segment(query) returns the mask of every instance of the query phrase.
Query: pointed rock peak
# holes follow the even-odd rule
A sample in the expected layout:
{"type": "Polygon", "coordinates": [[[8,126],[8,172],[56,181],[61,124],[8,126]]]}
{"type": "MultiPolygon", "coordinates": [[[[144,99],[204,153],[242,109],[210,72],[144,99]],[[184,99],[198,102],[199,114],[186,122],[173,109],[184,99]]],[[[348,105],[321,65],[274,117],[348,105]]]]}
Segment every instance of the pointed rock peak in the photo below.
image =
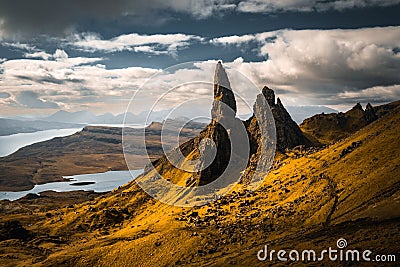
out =
{"type": "Polygon", "coordinates": [[[365,112],[364,112],[363,116],[366,122],[369,123],[370,123],[378,119],[378,117],[375,111],[375,110],[369,102],[366,106],[365,112]]]}
{"type": "Polygon", "coordinates": [[[214,79],[214,83],[215,85],[219,85],[225,88],[232,90],[231,87],[227,74],[225,70],[222,65],[221,61],[218,61],[215,71],[214,79]]]}
{"type": "Polygon", "coordinates": [[[216,120],[220,117],[225,115],[230,114],[230,116],[235,115],[237,110],[235,97],[230,84],[227,74],[224,69],[220,60],[217,65],[215,70],[214,83],[214,100],[212,111],[212,117],[216,120]],[[228,111],[226,107],[225,109],[219,102],[226,104],[233,112],[228,111]]]}
{"type": "Polygon", "coordinates": [[[369,103],[366,105],[366,110],[373,110],[374,109],[372,105],[369,103]]]}
{"type": "Polygon", "coordinates": [[[277,104],[275,105],[282,107],[283,107],[283,105],[279,97],[277,99],[277,104]]]}
{"type": "Polygon", "coordinates": [[[262,92],[267,101],[268,105],[272,107],[273,106],[275,105],[275,95],[274,91],[266,86],[264,86],[262,90],[262,92]]]}
{"type": "Polygon", "coordinates": [[[359,110],[364,111],[361,104],[359,103],[358,103],[351,109],[355,110],[359,110]]]}

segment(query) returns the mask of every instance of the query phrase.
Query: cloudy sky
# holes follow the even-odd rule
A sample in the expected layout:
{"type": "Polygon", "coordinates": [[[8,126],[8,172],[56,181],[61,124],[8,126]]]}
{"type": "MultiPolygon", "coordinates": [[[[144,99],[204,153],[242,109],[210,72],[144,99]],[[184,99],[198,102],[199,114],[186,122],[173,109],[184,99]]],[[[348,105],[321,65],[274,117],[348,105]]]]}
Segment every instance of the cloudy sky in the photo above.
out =
{"type": "Polygon", "coordinates": [[[2,0],[0,4],[0,116],[30,115],[45,115],[61,109],[70,111],[89,110],[95,113],[111,112],[116,113],[123,112],[131,96],[151,76],[170,66],[190,61],[211,62],[221,60],[228,66],[234,67],[254,82],[260,88],[265,85],[274,89],[286,105],[323,105],[343,110],[359,102],[363,103],[370,102],[375,105],[400,99],[400,0],[186,0],[86,0],[53,1],[49,0],[26,1],[20,0],[2,0]]]}

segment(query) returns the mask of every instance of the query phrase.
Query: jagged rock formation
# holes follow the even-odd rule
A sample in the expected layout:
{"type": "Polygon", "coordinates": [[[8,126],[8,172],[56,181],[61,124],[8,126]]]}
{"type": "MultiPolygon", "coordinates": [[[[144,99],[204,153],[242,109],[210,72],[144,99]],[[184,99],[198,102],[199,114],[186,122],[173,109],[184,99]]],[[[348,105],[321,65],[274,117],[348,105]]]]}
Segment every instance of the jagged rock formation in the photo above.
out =
{"type": "MultiPolygon", "coordinates": [[[[215,146],[216,152],[214,159],[204,159],[197,167],[200,171],[194,175],[191,181],[198,185],[206,184],[213,181],[222,175],[228,166],[231,156],[240,161],[237,155],[231,155],[232,148],[231,145],[231,137],[230,133],[238,131],[238,128],[243,124],[240,120],[236,118],[236,112],[237,110],[235,97],[225,70],[219,61],[215,69],[214,82],[214,100],[211,111],[212,119],[211,123],[201,132],[195,143],[201,155],[213,148],[210,146],[215,146]],[[212,160],[212,164],[209,164],[208,160],[212,160]]],[[[239,175],[240,170],[236,170],[235,174],[231,173],[233,175],[239,175]]]]}
{"type": "Polygon", "coordinates": [[[358,103],[350,110],[344,113],[318,114],[305,120],[300,126],[301,130],[311,139],[313,139],[322,144],[329,144],[335,142],[352,134],[369,124],[382,117],[400,105],[400,101],[395,102],[376,107],[372,107],[371,103],[367,103],[365,111],[362,107],[360,103],[358,103]]]}
{"type": "Polygon", "coordinates": [[[275,122],[276,133],[277,139],[277,150],[282,151],[282,152],[289,148],[293,148],[300,145],[308,146],[312,145],[311,141],[306,138],[303,134],[299,127],[292,119],[290,115],[285,108],[279,98],[277,98],[275,103],[275,94],[273,90],[266,86],[262,89],[262,93],[266,99],[271,109],[275,122]]]}
{"type": "MultiPolygon", "coordinates": [[[[174,150],[155,161],[150,165],[145,168],[145,173],[152,172],[153,166],[161,176],[171,176],[170,181],[178,185],[189,187],[193,187],[207,184],[213,181],[220,176],[226,169],[232,156],[238,160],[237,155],[231,155],[231,137],[229,132],[236,132],[238,127],[243,124],[240,120],[236,118],[236,102],[234,94],[232,91],[228,77],[221,63],[217,63],[214,78],[214,100],[211,111],[212,118],[211,123],[202,130],[198,136],[184,143],[174,150]],[[181,169],[174,167],[179,165],[181,167],[189,165],[190,172],[185,167],[181,169]],[[184,161],[200,161],[194,165],[184,161]],[[180,152],[184,156],[184,160],[180,156],[180,152]],[[215,154],[209,152],[215,150],[215,154]]],[[[239,175],[242,170],[235,171],[235,175],[239,175]]]]}
{"type": "Polygon", "coordinates": [[[231,87],[229,79],[225,70],[222,65],[220,61],[219,61],[216,66],[214,78],[214,98],[213,107],[211,113],[213,119],[218,120],[218,117],[226,115],[227,116],[235,116],[237,110],[235,97],[231,87]],[[226,107],[221,105],[221,102],[227,105],[226,107]]]}
{"type": "MultiPolygon", "coordinates": [[[[212,121],[197,137],[183,144],[178,148],[187,160],[201,160],[193,169],[201,171],[190,172],[178,170],[175,166],[184,164],[182,160],[173,155],[176,151],[161,158],[153,163],[154,168],[163,176],[173,173],[172,182],[179,185],[190,186],[196,186],[208,184],[223,174],[226,170],[230,161],[234,161],[236,166],[229,170],[229,175],[238,178],[242,175],[242,182],[248,182],[256,170],[258,164],[262,166],[269,166],[267,162],[272,162],[275,147],[284,153],[285,149],[301,145],[310,146],[311,142],[304,136],[298,126],[292,119],[278,98],[276,104],[274,91],[267,87],[263,88],[262,93],[258,95],[253,108],[253,116],[244,122],[236,117],[236,101],[227,75],[221,63],[217,63],[214,78],[214,100],[211,111],[212,121]],[[243,130],[246,139],[231,147],[233,135],[243,130]],[[216,151],[215,157],[208,156],[203,154],[213,149],[216,151]],[[259,118],[263,121],[262,130],[258,122],[259,118]],[[238,151],[248,153],[239,155],[238,151]],[[183,184],[181,176],[186,180],[183,184]],[[267,109],[267,102],[271,109],[267,109]],[[236,149],[236,153],[231,151],[236,149]],[[168,161],[172,159],[173,163],[168,161]]],[[[149,166],[145,172],[149,172],[153,169],[149,166]]]]}
{"type": "Polygon", "coordinates": [[[300,145],[307,146],[313,145],[303,134],[298,126],[293,120],[278,97],[275,103],[275,92],[266,86],[262,89],[262,94],[259,94],[254,105],[253,110],[254,115],[248,119],[245,123],[249,138],[250,146],[250,156],[248,166],[242,178],[242,182],[248,182],[249,180],[254,174],[258,165],[263,166],[269,166],[268,161],[272,159],[267,156],[271,153],[274,153],[271,140],[275,140],[276,144],[276,150],[283,152],[287,149],[293,148],[300,145]],[[264,123],[264,134],[258,123],[258,119],[261,119],[264,123]],[[266,104],[263,98],[265,99],[269,106],[270,110],[266,107],[266,104]],[[268,116],[269,112],[273,113],[269,116],[268,116]],[[272,117],[273,121],[268,120],[272,117]],[[265,138],[269,136],[271,138],[265,138]]]}
{"type": "Polygon", "coordinates": [[[376,120],[378,117],[374,109],[370,103],[368,103],[365,110],[364,115],[364,120],[368,123],[370,123],[376,120]]]}

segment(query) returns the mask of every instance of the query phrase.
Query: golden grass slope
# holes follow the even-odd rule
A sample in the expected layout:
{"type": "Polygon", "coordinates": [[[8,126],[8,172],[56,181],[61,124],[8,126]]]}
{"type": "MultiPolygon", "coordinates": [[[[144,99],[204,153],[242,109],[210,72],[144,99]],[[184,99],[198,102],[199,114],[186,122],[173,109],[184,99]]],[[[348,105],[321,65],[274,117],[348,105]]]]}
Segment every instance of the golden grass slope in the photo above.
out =
{"type": "MultiPolygon", "coordinates": [[[[259,262],[255,254],[267,244],[274,249],[323,249],[336,246],[336,240],[342,237],[348,240],[349,248],[369,249],[376,253],[399,254],[400,230],[400,137],[400,113],[398,108],[345,139],[326,148],[316,151],[305,151],[293,150],[279,157],[259,190],[252,192],[241,187],[215,202],[205,206],[193,208],[182,208],[165,205],[149,197],[133,182],[98,199],[71,207],[51,211],[47,218],[42,214],[35,215],[44,218],[26,228],[36,235],[28,244],[29,249],[20,241],[0,241],[0,264],[20,266],[25,265],[52,266],[57,265],[80,266],[262,266],[270,262],[259,262]]],[[[326,265],[338,265],[326,261],[326,265]]]]}

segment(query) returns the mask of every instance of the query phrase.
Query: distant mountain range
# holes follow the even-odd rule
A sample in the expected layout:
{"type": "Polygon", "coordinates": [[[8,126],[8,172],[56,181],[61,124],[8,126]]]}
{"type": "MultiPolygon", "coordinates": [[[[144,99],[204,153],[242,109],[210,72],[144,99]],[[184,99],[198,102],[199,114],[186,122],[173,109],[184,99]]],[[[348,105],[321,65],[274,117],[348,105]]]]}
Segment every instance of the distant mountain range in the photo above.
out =
{"type": "Polygon", "coordinates": [[[107,113],[100,115],[96,115],[89,111],[85,111],[69,112],[61,110],[43,119],[44,120],[54,122],[82,123],[85,124],[123,124],[125,117],[125,122],[129,124],[148,124],[155,121],[163,121],[170,111],[170,110],[153,111],[150,115],[147,119],[148,112],[142,112],[136,115],[130,112],[114,115],[111,113],[107,113]]]}
{"type": "MultiPolygon", "coordinates": [[[[124,121],[125,113],[114,115],[110,113],[106,113],[101,115],[96,115],[89,111],[84,111],[70,112],[61,110],[49,116],[41,119],[41,120],[55,122],[73,123],[94,124],[122,124],[124,121]]],[[[323,106],[288,106],[288,111],[296,123],[300,124],[305,119],[319,113],[336,113],[339,111],[323,106]]],[[[147,119],[148,112],[144,111],[136,115],[127,111],[125,121],[130,124],[143,124],[157,121],[160,122],[166,118],[171,111],[171,109],[165,109],[167,110],[153,111],[147,119]]],[[[195,109],[190,111],[185,111],[185,115],[188,117],[203,116],[209,116],[208,112],[203,112],[200,110],[195,109]]],[[[188,119],[184,116],[172,116],[172,119],[188,119]]]]}
{"type": "MultiPolygon", "coordinates": [[[[115,125],[117,126],[124,123],[127,124],[148,125],[152,122],[163,122],[170,112],[170,110],[164,110],[151,112],[149,118],[147,112],[142,112],[137,115],[127,112],[125,118],[125,113],[114,115],[110,113],[106,113],[101,115],[96,115],[89,111],[85,111],[69,112],[61,110],[47,117],[41,117],[36,119],[32,118],[17,117],[9,118],[0,118],[0,136],[10,135],[20,133],[29,133],[46,130],[55,129],[80,128],[89,125],[115,125]]],[[[190,121],[190,119],[184,116],[172,116],[173,120],[178,121],[190,121]]],[[[195,122],[204,122],[200,118],[195,122]]]]}
{"type": "MultiPolygon", "coordinates": [[[[89,111],[85,111],[69,112],[61,110],[43,119],[47,121],[58,122],[80,123],[89,124],[119,124],[123,123],[124,118],[124,114],[120,114],[115,116],[111,113],[107,113],[100,115],[96,115],[89,111]]],[[[128,112],[128,116],[134,116],[134,115],[128,112]]]]}
{"type": "MultiPolygon", "coordinates": [[[[47,117],[41,117],[36,119],[32,118],[14,117],[16,118],[0,118],[0,136],[9,135],[19,133],[27,133],[45,130],[55,129],[76,128],[82,127],[89,124],[123,124],[125,119],[125,124],[137,124],[144,125],[153,122],[160,122],[164,120],[172,110],[167,108],[167,110],[153,111],[147,119],[148,112],[145,111],[138,114],[127,112],[125,117],[125,113],[114,115],[110,113],[106,113],[101,115],[97,115],[89,111],[82,111],[70,112],[61,110],[47,117]]],[[[320,113],[336,113],[337,111],[324,106],[288,106],[287,109],[295,122],[299,124],[305,119],[320,113]]],[[[208,123],[207,117],[210,115],[206,112],[195,108],[191,110],[185,110],[185,116],[172,116],[172,119],[177,120],[183,120],[188,121],[190,117],[203,116],[195,121],[199,122],[208,123]]]]}

